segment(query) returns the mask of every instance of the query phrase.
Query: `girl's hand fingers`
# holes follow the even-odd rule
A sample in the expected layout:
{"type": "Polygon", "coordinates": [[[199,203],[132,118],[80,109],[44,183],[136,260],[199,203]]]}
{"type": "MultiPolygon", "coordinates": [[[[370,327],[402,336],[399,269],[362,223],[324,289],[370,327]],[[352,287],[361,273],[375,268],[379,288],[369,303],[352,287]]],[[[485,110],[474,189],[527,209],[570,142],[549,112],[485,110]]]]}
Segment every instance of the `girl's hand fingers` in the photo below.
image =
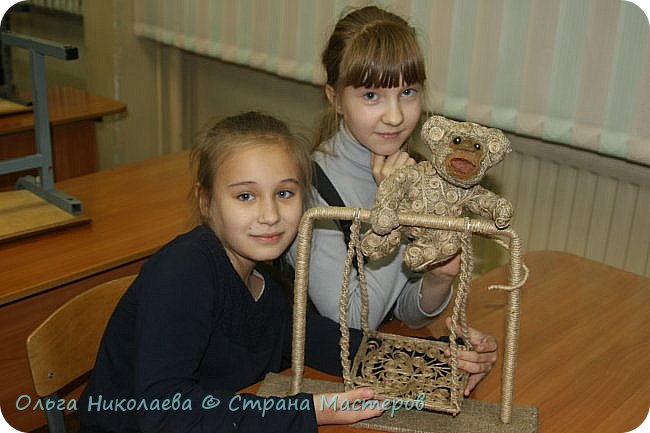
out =
{"type": "Polygon", "coordinates": [[[416,161],[406,152],[400,151],[386,157],[382,155],[372,154],[371,159],[371,165],[374,178],[377,184],[381,183],[385,178],[389,176],[396,170],[402,167],[416,164],[416,161]]]}
{"type": "MultiPolygon", "coordinates": [[[[487,335],[475,329],[470,327],[467,336],[474,350],[470,351],[457,351],[457,367],[470,373],[467,385],[464,391],[465,396],[468,396],[473,389],[491,370],[496,362],[497,356],[498,345],[496,340],[493,336],[487,335]]],[[[451,318],[447,317],[446,322],[447,327],[451,330],[451,318]]],[[[449,347],[445,351],[445,356],[450,357],[451,353],[449,347]]],[[[462,335],[461,331],[458,326],[456,330],[457,335],[462,335]]]]}
{"type": "Polygon", "coordinates": [[[313,397],[317,421],[318,425],[331,424],[348,424],[381,415],[383,411],[381,402],[377,401],[372,401],[374,397],[373,391],[368,388],[358,388],[343,393],[314,395],[313,397]],[[364,405],[363,402],[369,402],[364,405]]]}
{"type": "Polygon", "coordinates": [[[439,278],[443,279],[452,280],[459,274],[460,270],[460,254],[456,254],[456,255],[449,259],[448,261],[440,263],[430,269],[428,272],[434,275],[439,278]]]}

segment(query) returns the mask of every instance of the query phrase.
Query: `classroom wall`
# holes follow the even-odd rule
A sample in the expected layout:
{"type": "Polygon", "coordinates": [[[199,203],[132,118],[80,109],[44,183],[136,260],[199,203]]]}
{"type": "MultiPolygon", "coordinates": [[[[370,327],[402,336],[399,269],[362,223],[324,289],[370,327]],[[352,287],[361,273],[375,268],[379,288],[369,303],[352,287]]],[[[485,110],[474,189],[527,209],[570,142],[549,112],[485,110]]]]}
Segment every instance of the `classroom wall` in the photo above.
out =
{"type": "MultiPolygon", "coordinates": [[[[127,103],[127,113],[106,119],[98,125],[99,165],[104,169],[157,156],[189,147],[196,130],[212,116],[222,116],[250,109],[261,109],[272,113],[309,132],[324,103],[321,89],[313,85],[286,79],[267,73],[190,53],[133,35],[133,1],[86,1],[82,18],[33,9],[28,15],[19,11],[10,16],[15,30],[79,46],[81,57],[74,65],[70,62],[47,63],[49,84],[79,87],[127,103]]],[[[640,274],[650,275],[650,171],[648,167],[541,140],[510,134],[515,152],[488,175],[487,185],[512,201],[517,211],[513,225],[523,238],[525,250],[556,249],[577,254],[640,274]]],[[[477,240],[477,274],[482,273],[505,261],[506,255],[489,241],[477,240]]],[[[17,57],[16,71],[26,68],[17,57]]],[[[24,80],[17,76],[16,82],[22,85],[24,80]]]]}

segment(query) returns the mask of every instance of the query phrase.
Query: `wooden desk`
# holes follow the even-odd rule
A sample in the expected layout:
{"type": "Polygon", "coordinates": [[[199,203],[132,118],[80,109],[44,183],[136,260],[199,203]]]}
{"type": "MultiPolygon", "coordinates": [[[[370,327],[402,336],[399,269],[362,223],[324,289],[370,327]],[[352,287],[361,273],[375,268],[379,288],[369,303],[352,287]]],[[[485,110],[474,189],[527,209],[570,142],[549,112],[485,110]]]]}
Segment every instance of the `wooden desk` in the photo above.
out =
{"type": "MultiPolygon", "coordinates": [[[[48,105],[52,139],[55,180],[59,181],[97,171],[97,158],[95,122],[105,116],[126,111],[126,106],[121,102],[95,95],[73,88],[56,88],[48,90],[48,105]]],[[[0,116],[0,160],[10,159],[35,153],[34,117],[32,112],[0,116]]],[[[12,189],[18,177],[28,174],[36,174],[36,170],[0,175],[0,190],[12,189]]]]}
{"type": "MultiPolygon", "coordinates": [[[[539,409],[540,433],[572,432],[622,433],[632,430],[644,420],[650,406],[650,331],[648,309],[650,302],[650,279],[569,254],[558,252],[539,251],[526,254],[524,260],[530,269],[530,276],[522,294],[519,352],[515,381],[514,405],[535,406],[539,409]]],[[[504,269],[497,269],[479,278],[474,282],[468,308],[468,319],[471,326],[496,336],[503,348],[505,293],[486,291],[488,285],[506,281],[504,269]]],[[[470,397],[486,401],[500,402],[500,361],[491,374],[480,385],[470,397]]],[[[319,432],[339,432],[362,433],[370,430],[336,426],[320,427],[319,432]]],[[[433,336],[447,333],[441,319],[429,327],[433,336]]],[[[305,377],[327,380],[339,380],[307,368],[305,377]]],[[[410,334],[408,328],[392,326],[391,332],[410,334]]]]}
{"type": "MultiPolygon", "coordinates": [[[[522,292],[520,339],[514,398],[515,404],[539,407],[541,432],[622,432],[632,430],[644,420],[650,406],[650,328],[648,309],[650,302],[650,279],[567,253],[539,251],[527,254],[524,258],[532,273],[522,292]]],[[[503,341],[503,331],[500,324],[505,320],[501,309],[506,295],[486,292],[485,287],[504,278],[504,270],[495,270],[482,277],[477,283],[469,312],[472,323],[479,329],[485,329],[503,341]]],[[[500,401],[499,388],[500,366],[473,395],[477,399],[500,401]]]]}
{"type": "Polygon", "coordinates": [[[92,218],[91,223],[0,245],[0,405],[4,416],[14,428],[26,431],[46,423],[41,411],[16,410],[16,398],[26,393],[35,399],[26,357],[25,341],[28,334],[49,314],[71,297],[99,283],[124,275],[137,273],[142,263],[165,243],[189,228],[189,210],[188,199],[191,185],[188,152],[182,152],[160,158],[58,182],[57,188],[81,200],[86,213],[92,218]]]}

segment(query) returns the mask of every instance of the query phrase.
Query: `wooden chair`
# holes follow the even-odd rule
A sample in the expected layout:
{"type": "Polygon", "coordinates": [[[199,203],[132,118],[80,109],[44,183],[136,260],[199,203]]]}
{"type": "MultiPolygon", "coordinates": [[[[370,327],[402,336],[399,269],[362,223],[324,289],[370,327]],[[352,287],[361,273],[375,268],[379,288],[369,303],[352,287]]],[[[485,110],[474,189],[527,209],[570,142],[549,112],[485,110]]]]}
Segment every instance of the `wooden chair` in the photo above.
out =
{"type": "Polygon", "coordinates": [[[36,392],[46,410],[47,423],[50,433],[67,433],[63,412],[55,407],[59,397],[57,393],[62,389],[93,369],[101,339],[108,321],[118,301],[136,276],[131,275],[113,280],[94,287],[69,300],[43,321],[27,338],[27,354],[36,392]],[[48,409],[48,402],[53,407],[48,409]]]}

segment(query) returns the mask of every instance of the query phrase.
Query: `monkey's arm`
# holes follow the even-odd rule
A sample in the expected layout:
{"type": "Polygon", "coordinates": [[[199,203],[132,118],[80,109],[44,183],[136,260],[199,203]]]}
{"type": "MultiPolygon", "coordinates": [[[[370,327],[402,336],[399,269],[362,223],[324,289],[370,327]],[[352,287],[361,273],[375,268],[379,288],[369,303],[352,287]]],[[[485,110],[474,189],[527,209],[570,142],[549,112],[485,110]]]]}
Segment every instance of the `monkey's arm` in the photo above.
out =
{"type": "Polygon", "coordinates": [[[497,228],[506,228],[510,223],[513,213],[513,208],[511,203],[506,199],[486,189],[477,184],[468,191],[469,195],[465,204],[468,210],[474,213],[490,219],[494,221],[497,228]]]}
{"type": "Polygon", "coordinates": [[[398,213],[402,208],[405,197],[409,194],[407,189],[411,186],[407,180],[413,178],[412,174],[417,172],[417,165],[413,166],[406,166],[399,169],[394,172],[380,183],[373,207],[371,211],[370,221],[373,231],[379,235],[386,235],[395,229],[399,226],[398,213]]]}

